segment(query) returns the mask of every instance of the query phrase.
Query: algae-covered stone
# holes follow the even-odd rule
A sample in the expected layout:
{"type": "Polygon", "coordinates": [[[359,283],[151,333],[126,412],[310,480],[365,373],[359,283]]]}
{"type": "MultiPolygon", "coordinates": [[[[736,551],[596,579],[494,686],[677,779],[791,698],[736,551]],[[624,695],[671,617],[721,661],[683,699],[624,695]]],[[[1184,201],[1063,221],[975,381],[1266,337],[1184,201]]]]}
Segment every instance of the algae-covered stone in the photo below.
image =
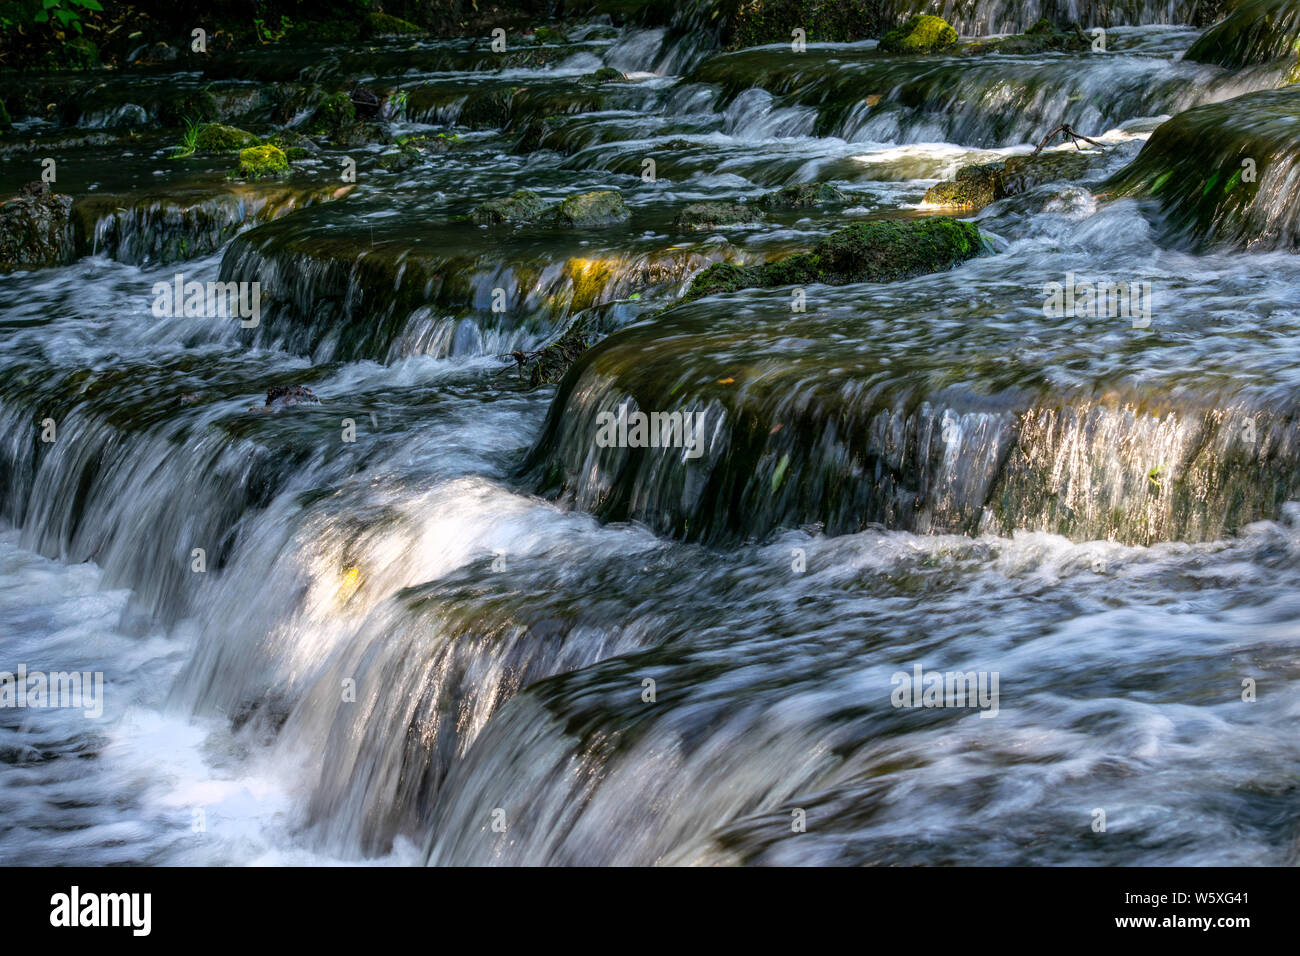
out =
{"type": "Polygon", "coordinates": [[[901,26],[884,34],[879,43],[879,48],[882,52],[898,54],[926,54],[940,52],[954,46],[959,38],[954,28],[940,17],[928,15],[912,16],[901,26]]]}
{"type": "Polygon", "coordinates": [[[761,212],[751,206],[739,203],[721,202],[702,202],[688,205],[674,219],[674,227],[681,231],[699,231],[740,225],[758,222],[763,218],[761,212]]]}
{"type": "Polygon", "coordinates": [[[237,174],[239,178],[254,180],[274,178],[290,173],[290,165],[283,151],[273,145],[262,145],[241,150],[237,174]]]}
{"type": "Polygon", "coordinates": [[[476,207],[470,216],[476,223],[488,225],[507,223],[531,222],[539,219],[546,210],[546,204],[531,190],[519,190],[507,198],[487,201],[476,207]]]}
{"type": "Polygon", "coordinates": [[[827,183],[801,183],[787,186],[759,197],[756,203],[763,208],[776,209],[795,209],[812,207],[828,203],[838,203],[850,201],[850,197],[834,186],[827,183]]]}
{"type": "Polygon", "coordinates": [[[46,193],[37,195],[24,195],[0,205],[0,271],[40,268],[64,264],[72,260],[74,247],[70,219],[73,197],[46,193]]]}
{"type": "Polygon", "coordinates": [[[837,285],[861,282],[888,282],[917,275],[946,270],[985,251],[984,242],[975,224],[946,218],[902,221],[873,221],[854,224],[821,240],[813,250],[759,265],[743,267],[725,263],[713,265],[696,277],[684,298],[688,301],[702,296],[749,287],[769,288],[818,282],[837,285]]]}
{"type": "Polygon", "coordinates": [[[195,140],[195,151],[207,153],[233,153],[259,144],[259,138],[253,134],[235,127],[212,123],[201,126],[198,130],[195,140]]]}
{"type": "Polygon", "coordinates": [[[625,221],[632,215],[618,190],[598,190],[568,197],[550,214],[558,224],[573,226],[597,226],[613,224],[625,221]]]}
{"type": "Polygon", "coordinates": [[[1188,61],[1208,63],[1234,69],[1300,55],[1300,4],[1292,0],[1244,0],[1233,9],[1224,20],[1209,29],[1193,44],[1184,57],[1188,61]]]}
{"type": "Polygon", "coordinates": [[[627,78],[623,73],[615,69],[608,67],[604,67],[586,75],[580,76],[578,82],[589,85],[598,85],[626,80],[627,78]]]}

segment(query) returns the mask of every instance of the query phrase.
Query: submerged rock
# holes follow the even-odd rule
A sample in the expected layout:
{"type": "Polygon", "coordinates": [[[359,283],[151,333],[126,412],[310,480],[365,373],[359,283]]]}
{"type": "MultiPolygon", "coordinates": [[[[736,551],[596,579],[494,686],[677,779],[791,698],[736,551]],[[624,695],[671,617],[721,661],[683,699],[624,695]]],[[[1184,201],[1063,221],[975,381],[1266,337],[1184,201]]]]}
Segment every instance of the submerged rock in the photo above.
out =
{"type": "Polygon", "coordinates": [[[70,221],[73,197],[44,192],[24,195],[0,205],[0,271],[42,268],[66,263],[74,257],[74,245],[70,221]]]}
{"type": "Polygon", "coordinates": [[[262,145],[241,150],[239,164],[236,175],[241,179],[252,180],[274,178],[288,174],[291,168],[284,152],[272,145],[262,145]]]}
{"type": "Polygon", "coordinates": [[[700,231],[754,223],[762,220],[763,216],[759,210],[741,203],[719,202],[704,202],[688,205],[676,216],[673,222],[674,227],[681,231],[700,231]]]}
{"type": "Polygon", "coordinates": [[[957,43],[958,33],[943,18],[930,15],[920,15],[912,17],[899,27],[884,34],[879,41],[879,51],[894,54],[927,54],[939,52],[951,48],[957,43]]]}
{"type": "Polygon", "coordinates": [[[785,186],[780,189],[763,195],[756,200],[756,204],[764,208],[773,209],[795,209],[812,207],[828,203],[837,203],[850,201],[850,197],[836,187],[827,183],[801,183],[785,186]]]}
{"type": "Polygon", "coordinates": [[[985,244],[974,223],[942,218],[904,221],[876,221],[856,223],[825,238],[809,253],[801,253],[763,264],[743,266],[727,263],[714,264],[696,277],[684,299],[688,301],[720,292],[728,292],[750,287],[771,288],[780,286],[819,283],[838,285],[860,282],[886,282],[926,273],[946,270],[985,251],[985,244]]]}

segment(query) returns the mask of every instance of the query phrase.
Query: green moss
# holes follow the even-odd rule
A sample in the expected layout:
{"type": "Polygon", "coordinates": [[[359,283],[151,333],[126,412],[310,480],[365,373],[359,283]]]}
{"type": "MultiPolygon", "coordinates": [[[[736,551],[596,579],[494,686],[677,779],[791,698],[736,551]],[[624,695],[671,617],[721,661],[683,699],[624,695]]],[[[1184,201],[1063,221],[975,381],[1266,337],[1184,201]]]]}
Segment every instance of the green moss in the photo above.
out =
{"type": "Polygon", "coordinates": [[[213,123],[198,127],[194,142],[196,151],[207,153],[232,153],[257,145],[260,141],[258,137],[244,130],[229,126],[213,123]]]}
{"type": "Polygon", "coordinates": [[[237,175],[241,179],[255,180],[280,177],[290,172],[290,165],[283,151],[273,145],[262,145],[245,149],[240,152],[240,159],[237,175]]]}
{"type": "Polygon", "coordinates": [[[762,220],[762,213],[754,207],[739,203],[717,202],[704,202],[688,205],[674,218],[673,226],[680,231],[699,231],[746,224],[762,220]]]}
{"type": "Polygon", "coordinates": [[[850,197],[837,188],[827,183],[802,183],[786,186],[773,192],[765,194],[756,200],[756,204],[764,208],[773,209],[795,209],[812,207],[828,203],[837,203],[850,201],[850,197]]]}
{"type": "Polygon", "coordinates": [[[542,216],[546,209],[545,203],[534,192],[527,190],[520,190],[507,198],[487,201],[475,208],[471,215],[474,222],[487,225],[536,221],[542,216]]]}
{"type": "Polygon", "coordinates": [[[956,31],[942,18],[928,15],[912,16],[901,26],[884,34],[879,43],[879,48],[882,52],[897,54],[926,54],[940,52],[955,45],[958,38],[956,31]]]}
{"type": "Polygon", "coordinates": [[[946,218],[903,221],[876,221],[856,223],[823,239],[813,250],[755,266],[715,265],[703,271],[693,282],[685,297],[687,301],[707,295],[750,287],[770,288],[819,282],[835,285],[863,282],[887,282],[926,273],[946,270],[985,251],[985,245],[975,224],[946,218]]]}

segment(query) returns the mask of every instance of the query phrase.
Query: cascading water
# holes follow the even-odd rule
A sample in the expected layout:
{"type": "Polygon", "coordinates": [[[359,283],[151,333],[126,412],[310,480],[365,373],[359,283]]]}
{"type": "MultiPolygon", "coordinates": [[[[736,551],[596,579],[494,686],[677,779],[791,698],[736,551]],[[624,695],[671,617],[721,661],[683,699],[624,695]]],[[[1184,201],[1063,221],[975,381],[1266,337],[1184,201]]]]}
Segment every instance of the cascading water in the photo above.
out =
{"type": "Polygon", "coordinates": [[[57,88],[75,102],[56,116],[22,115],[0,149],[0,188],[14,193],[54,154],[74,212],[55,262],[0,278],[0,672],[102,674],[102,698],[82,706],[0,709],[0,863],[801,864],[1275,864],[1300,862],[1296,719],[1300,714],[1300,458],[1292,108],[1287,62],[1231,68],[1182,60],[1205,20],[1196,3],[1045,4],[925,4],[970,36],[1028,28],[1041,14],[1111,27],[1109,51],[888,56],[866,42],[719,52],[690,9],[663,25],[580,23],[561,38],[493,51],[484,39],[377,41],[368,52],[339,47],[231,52],[202,76],[122,73],[96,87],[56,77],[28,81],[32,101],[57,88]],[[702,269],[803,253],[851,223],[927,217],[926,188],[966,167],[1025,155],[1061,121],[1106,144],[1069,183],[1047,177],[972,213],[984,245],[955,268],[880,282],[741,288],[681,301],[702,269]],[[229,124],[312,136],[289,179],[251,184],[229,179],[230,153],[173,158],[176,136],[155,126],[202,89],[229,124]],[[599,444],[602,414],[699,414],[696,448],[599,444]],[[1225,199],[1193,176],[1185,142],[1215,137],[1216,163],[1238,166],[1240,147],[1262,150],[1258,186],[1225,199]],[[252,287],[261,297],[257,317],[158,311],[174,282],[252,287]],[[373,91],[382,134],[348,144],[314,127],[331,91],[373,91]],[[899,706],[894,692],[914,671],[969,675],[988,695],[969,706],[899,706]],[[578,328],[593,342],[559,383],[530,388],[521,362],[578,328]],[[617,189],[627,209],[603,226],[549,219],[567,198],[617,189]],[[526,189],[548,214],[483,226],[480,205],[526,189]],[[762,215],[695,229],[683,211],[697,202],[740,202],[762,215]],[[789,208],[764,199],[780,186],[832,181],[837,199],[789,208]],[[277,403],[275,386],[309,387],[314,401],[277,403]],[[1111,821],[1104,840],[1089,828],[1098,805],[1111,821]],[[1081,298],[1116,281],[1124,297],[1081,298]]]}

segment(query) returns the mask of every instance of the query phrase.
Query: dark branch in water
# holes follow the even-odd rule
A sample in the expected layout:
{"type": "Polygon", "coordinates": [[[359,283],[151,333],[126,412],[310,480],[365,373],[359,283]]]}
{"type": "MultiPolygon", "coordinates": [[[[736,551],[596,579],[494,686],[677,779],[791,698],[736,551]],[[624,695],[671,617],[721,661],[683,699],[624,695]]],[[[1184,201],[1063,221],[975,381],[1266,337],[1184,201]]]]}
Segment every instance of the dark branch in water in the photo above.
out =
{"type": "Polygon", "coordinates": [[[1035,155],[1042,151],[1045,146],[1051,139],[1059,134],[1064,138],[1069,138],[1075,145],[1076,149],[1080,149],[1078,140],[1083,140],[1102,149],[1106,149],[1106,145],[1077,132],[1067,124],[1060,124],[1046,135],[1040,142],[1032,154],[1035,155]]]}

